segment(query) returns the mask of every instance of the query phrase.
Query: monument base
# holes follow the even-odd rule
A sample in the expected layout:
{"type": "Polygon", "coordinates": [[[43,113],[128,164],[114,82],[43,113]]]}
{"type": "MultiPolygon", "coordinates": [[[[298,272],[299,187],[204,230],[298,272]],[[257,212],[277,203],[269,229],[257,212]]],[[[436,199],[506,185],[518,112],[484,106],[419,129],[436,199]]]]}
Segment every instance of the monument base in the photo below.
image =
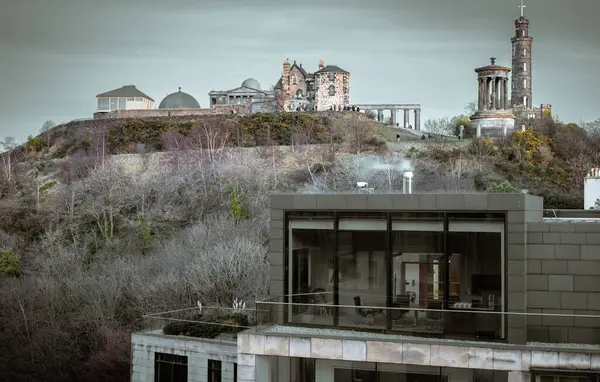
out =
{"type": "Polygon", "coordinates": [[[472,127],[476,132],[476,137],[479,138],[483,136],[490,137],[506,136],[515,129],[515,118],[513,114],[509,112],[504,113],[502,112],[497,113],[477,113],[470,117],[472,123],[472,127]]]}

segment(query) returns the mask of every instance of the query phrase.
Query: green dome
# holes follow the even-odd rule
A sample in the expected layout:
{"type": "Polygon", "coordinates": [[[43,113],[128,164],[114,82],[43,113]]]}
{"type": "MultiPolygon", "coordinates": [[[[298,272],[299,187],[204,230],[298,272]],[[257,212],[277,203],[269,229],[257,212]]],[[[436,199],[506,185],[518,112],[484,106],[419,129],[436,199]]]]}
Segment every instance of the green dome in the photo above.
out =
{"type": "Polygon", "coordinates": [[[159,105],[159,109],[197,109],[201,108],[199,103],[194,97],[187,93],[181,91],[181,87],[177,92],[168,95],[163,99],[159,105]]]}

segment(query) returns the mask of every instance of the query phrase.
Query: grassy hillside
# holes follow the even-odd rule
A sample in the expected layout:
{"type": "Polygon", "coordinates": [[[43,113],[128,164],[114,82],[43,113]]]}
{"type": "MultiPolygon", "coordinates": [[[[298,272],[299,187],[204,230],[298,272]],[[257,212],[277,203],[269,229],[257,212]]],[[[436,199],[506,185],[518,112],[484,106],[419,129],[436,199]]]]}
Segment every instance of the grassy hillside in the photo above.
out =
{"type": "Polygon", "coordinates": [[[519,132],[504,140],[422,140],[406,136],[398,143],[394,132],[354,113],[298,114],[293,113],[227,117],[86,121],[58,126],[2,157],[0,172],[0,329],[0,375],[11,381],[129,381],[129,334],[145,325],[140,319],[142,313],[188,307],[196,303],[229,305],[237,297],[250,302],[267,294],[269,282],[265,257],[268,246],[268,194],[278,191],[301,192],[337,192],[354,190],[357,181],[366,181],[379,192],[400,191],[402,169],[415,170],[414,192],[514,191],[523,188],[546,197],[547,207],[581,207],[582,178],[588,168],[600,163],[598,139],[573,126],[567,127],[548,120],[534,131],[519,132]]]}

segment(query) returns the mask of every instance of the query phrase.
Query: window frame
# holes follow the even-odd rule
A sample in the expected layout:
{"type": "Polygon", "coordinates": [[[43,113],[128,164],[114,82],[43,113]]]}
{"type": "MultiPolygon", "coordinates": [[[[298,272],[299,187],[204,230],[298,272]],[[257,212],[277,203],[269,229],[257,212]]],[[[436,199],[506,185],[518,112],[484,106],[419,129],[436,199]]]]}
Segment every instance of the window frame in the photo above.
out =
{"type": "Polygon", "coordinates": [[[187,382],[188,378],[189,369],[188,356],[185,356],[167,353],[155,352],[154,373],[154,382],[187,382]],[[160,364],[171,366],[172,368],[170,381],[165,381],[160,379],[160,364]],[[175,381],[174,372],[176,367],[183,367],[185,371],[183,374],[185,375],[185,381],[175,381]]]}
{"type": "Polygon", "coordinates": [[[207,362],[207,382],[222,382],[223,375],[222,360],[208,359],[207,362]]]}
{"type": "Polygon", "coordinates": [[[329,96],[335,96],[336,94],[336,90],[334,85],[330,85],[329,89],[328,87],[328,92],[329,96]]]}
{"type": "MultiPolygon", "coordinates": [[[[386,221],[387,245],[385,254],[388,270],[386,275],[387,293],[389,301],[387,305],[391,306],[393,295],[392,275],[393,261],[392,234],[410,226],[417,231],[442,231],[444,236],[443,258],[445,263],[449,261],[451,256],[448,239],[451,232],[462,232],[459,227],[476,225],[475,232],[496,232],[500,234],[501,284],[501,297],[499,303],[502,311],[506,312],[508,305],[507,299],[506,270],[507,259],[506,232],[506,212],[446,212],[442,211],[433,213],[420,211],[410,211],[378,212],[367,213],[363,211],[344,211],[330,210],[328,211],[285,211],[284,258],[284,288],[285,302],[289,303],[288,312],[292,311],[293,304],[290,295],[293,294],[292,277],[294,270],[292,266],[293,230],[297,229],[308,230],[320,230],[331,231],[333,235],[334,270],[333,305],[339,305],[339,276],[340,262],[338,257],[339,247],[339,233],[344,231],[344,227],[339,224],[349,218],[354,218],[360,220],[367,220],[381,217],[386,221]]],[[[449,267],[444,267],[444,286],[443,309],[449,311],[449,300],[450,280],[449,267]]],[[[500,325],[499,341],[507,340],[507,330],[506,319],[503,315],[500,325]]],[[[303,326],[307,325],[293,322],[291,314],[287,313],[284,319],[286,324],[303,326]]],[[[339,316],[334,309],[333,324],[326,327],[339,327],[339,316]]],[[[394,332],[390,321],[385,330],[394,332]]],[[[370,230],[379,231],[379,227],[373,226],[370,230]]]]}

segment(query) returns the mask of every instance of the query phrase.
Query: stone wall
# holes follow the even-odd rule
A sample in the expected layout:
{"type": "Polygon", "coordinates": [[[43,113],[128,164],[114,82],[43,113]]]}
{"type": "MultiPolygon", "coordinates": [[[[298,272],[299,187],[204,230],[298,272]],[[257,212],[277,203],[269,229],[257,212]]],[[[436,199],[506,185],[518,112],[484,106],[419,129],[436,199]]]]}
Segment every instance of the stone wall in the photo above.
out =
{"type": "Polygon", "coordinates": [[[334,81],[330,81],[329,73],[319,73],[315,75],[315,100],[318,111],[328,110],[333,106],[337,107],[342,106],[346,106],[350,104],[349,93],[349,84],[350,74],[346,73],[335,73],[334,81]],[[335,96],[329,96],[329,89],[332,84],[335,88],[335,96]]]}
{"type": "Polygon", "coordinates": [[[527,312],[572,315],[563,317],[527,316],[527,340],[532,341],[582,343],[600,343],[600,318],[575,317],[579,315],[600,315],[600,223],[553,223],[529,223],[527,235],[527,262],[526,266],[527,300],[527,312]]]}
{"type": "Polygon", "coordinates": [[[304,97],[306,97],[307,93],[307,85],[303,75],[297,67],[294,67],[290,72],[290,83],[289,85],[290,89],[288,93],[293,98],[295,97],[298,90],[301,90],[304,97]],[[296,83],[294,83],[294,78],[296,79],[296,83]]]}
{"type": "Polygon", "coordinates": [[[237,343],[222,342],[211,340],[182,337],[148,334],[132,334],[132,369],[131,382],[153,382],[155,370],[155,352],[184,356],[188,356],[188,382],[206,382],[208,374],[207,368],[209,359],[222,361],[222,382],[234,382],[234,366],[237,362],[237,343]]]}
{"type": "Polygon", "coordinates": [[[209,109],[149,109],[145,110],[141,109],[135,110],[119,110],[108,113],[94,113],[94,119],[111,119],[134,118],[170,117],[193,116],[215,115],[230,114],[247,114],[249,109],[244,105],[215,105],[209,109]]]}

